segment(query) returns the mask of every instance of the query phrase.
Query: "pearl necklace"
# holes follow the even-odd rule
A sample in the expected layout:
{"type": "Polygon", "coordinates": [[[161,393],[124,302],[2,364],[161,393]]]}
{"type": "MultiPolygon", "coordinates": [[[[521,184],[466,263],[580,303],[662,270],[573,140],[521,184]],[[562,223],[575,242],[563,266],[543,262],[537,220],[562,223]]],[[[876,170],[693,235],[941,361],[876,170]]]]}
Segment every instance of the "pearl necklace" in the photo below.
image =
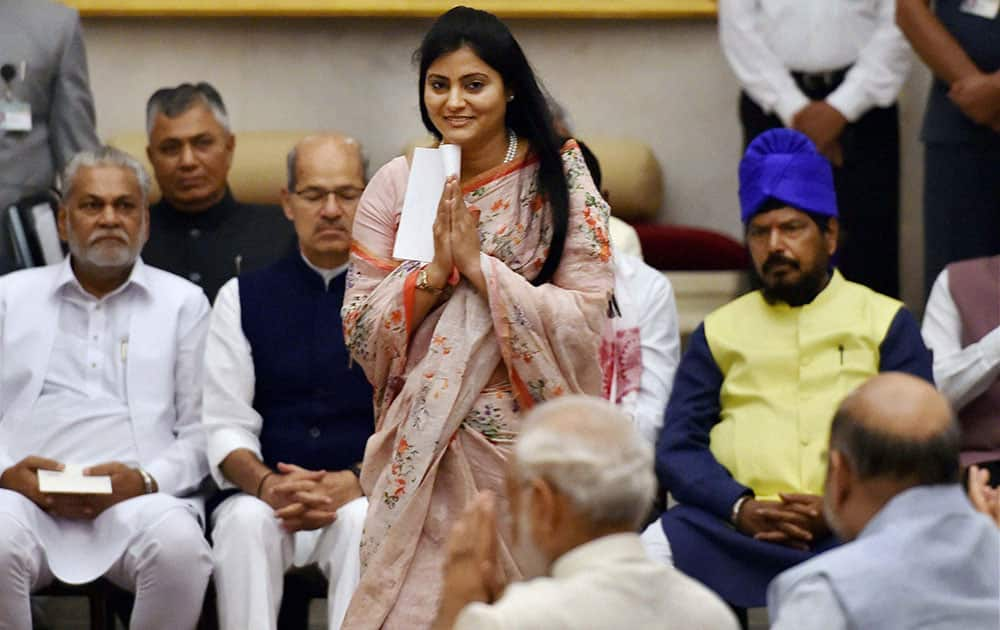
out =
{"type": "Polygon", "coordinates": [[[507,149],[503,163],[509,163],[516,157],[518,146],[518,138],[516,133],[512,129],[508,129],[508,144],[507,149]]]}

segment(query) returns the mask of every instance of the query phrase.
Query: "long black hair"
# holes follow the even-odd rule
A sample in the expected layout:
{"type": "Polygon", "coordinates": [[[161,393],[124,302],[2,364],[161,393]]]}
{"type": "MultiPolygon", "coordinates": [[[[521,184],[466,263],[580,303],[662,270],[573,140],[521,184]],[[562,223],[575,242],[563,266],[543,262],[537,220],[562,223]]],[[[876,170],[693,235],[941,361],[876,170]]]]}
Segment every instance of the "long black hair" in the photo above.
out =
{"type": "Polygon", "coordinates": [[[550,282],[561,260],[568,228],[569,206],[568,186],[560,154],[561,144],[554,130],[551,112],[533,71],[522,50],[506,25],[491,13],[462,6],[458,6],[441,15],[430,28],[414,56],[419,65],[418,93],[421,118],[427,130],[440,140],[443,136],[431,121],[423,96],[428,67],[441,56],[466,46],[502,77],[506,89],[515,96],[507,103],[505,121],[508,128],[529,141],[539,160],[538,180],[539,192],[545,197],[552,216],[553,231],[548,255],[533,284],[538,285],[550,282]]]}

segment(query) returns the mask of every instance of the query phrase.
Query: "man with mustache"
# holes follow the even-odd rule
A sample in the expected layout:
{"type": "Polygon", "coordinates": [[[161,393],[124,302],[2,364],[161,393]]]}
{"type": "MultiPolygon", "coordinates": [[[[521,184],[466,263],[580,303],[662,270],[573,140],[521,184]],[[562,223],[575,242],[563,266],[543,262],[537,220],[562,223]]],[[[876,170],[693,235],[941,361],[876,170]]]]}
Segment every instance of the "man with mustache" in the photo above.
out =
{"type": "Polygon", "coordinates": [[[737,609],[764,605],[765,587],[775,574],[835,544],[820,510],[825,465],[822,458],[831,418],[841,399],[869,376],[888,370],[908,372],[932,382],[931,356],[922,342],[918,324],[900,302],[844,279],[831,263],[837,247],[838,211],[831,166],[805,135],[790,129],[776,129],[761,134],[749,146],[739,168],[741,209],[747,244],[761,288],[712,312],[693,334],[679,368],[657,447],[656,466],[662,484],[680,504],[666,511],[643,535],[655,553],[706,584],[737,609]]]}
{"type": "Polygon", "coordinates": [[[22,630],[31,629],[30,594],[57,579],[77,585],[103,577],[136,595],[130,627],[144,630],[190,629],[196,626],[211,568],[210,550],[202,532],[202,502],[190,498],[206,476],[204,429],[200,421],[202,359],[209,309],[204,293],[192,283],[144,264],[139,255],[148,236],[148,174],[133,157],[108,147],[73,156],[62,174],[63,197],[58,216],[59,231],[72,252],[62,263],[16,272],[0,278],[0,578],[0,628],[22,630]],[[64,471],[82,466],[84,475],[110,478],[109,494],[86,489],[64,494],[41,489],[41,471],[64,471]]]}
{"type": "Polygon", "coordinates": [[[202,287],[210,301],[214,301],[219,288],[229,279],[244,271],[251,271],[267,266],[294,249],[292,232],[276,206],[241,203],[233,197],[227,183],[236,143],[221,96],[209,83],[201,82],[157,90],[147,102],[146,119],[148,138],[147,154],[162,195],[162,199],[151,207],[150,239],[143,256],[149,263],[177,274],[202,287]]]}
{"type": "Polygon", "coordinates": [[[960,429],[948,401],[929,384],[906,374],[881,374],[866,382],[842,402],[831,425],[823,509],[825,519],[844,545],[785,572],[772,582],[767,593],[773,630],[843,630],[849,628],[993,629],[1000,625],[1000,537],[993,522],[973,509],[959,482],[960,429]]]}
{"type": "Polygon", "coordinates": [[[344,342],[340,312],[345,289],[353,218],[365,185],[364,162],[359,144],[351,138],[330,134],[304,138],[288,155],[288,184],[282,192],[283,209],[298,235],[299,251],[260,271],[243,274],[222,286],[213,309],[205,357],[204,419],[208,432],[208,457],[212,476],[227,493],[211,517],[220,626],[224,629],[275,629],[282,595],[282,576],[290,567],[317,564],[329,581],[328,616],[331,628],[338,628],[360,574],[359,544],[367,505],[357,477],[367,439],[373,431],[372,389],[359,366],[351,364],[344,342]]]}
{"type": "Polygon", "coordinates": [[[444,570],[445,586],[433,630],[497,630],[501,629],[604,630],[663,628],[717,630],[736,630],[736,619],[720,600],[707,589],[679,571],[647,557],[635,531],[651,507],[656,485],[652,469],[652,447],[634,428],[631,417],[604,399],[575,395],[544,402],[528,413],[508,464],[506,483],[514,544],[512,551],[526,579],[506,585],[499,582],[497,497],[482,492],[451,531],[444,570]]]}

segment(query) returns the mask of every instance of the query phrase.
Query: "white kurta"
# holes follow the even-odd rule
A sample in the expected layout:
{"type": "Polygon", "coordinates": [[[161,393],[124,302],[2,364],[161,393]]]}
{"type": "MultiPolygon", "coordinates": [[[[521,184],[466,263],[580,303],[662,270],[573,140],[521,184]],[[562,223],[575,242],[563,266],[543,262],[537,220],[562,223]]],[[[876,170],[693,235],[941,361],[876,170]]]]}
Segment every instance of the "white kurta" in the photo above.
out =
{"type": "Polygon", "coordinates": [[[8,491],[0,491],[0,512],[30,525],[45,551],[52,575],[67,583],[86,583],[104,574],[135,538],[142,511],[163,515],[172,510],[183,510],[200,519],[200,503],[176,498],[193,492],[207,471],[200,417],[201,358],[208,315],[207,301],[197,286],[137,261],[126,284],[99,300],[84,291],[75,278],[67,258],[62,264],[22,271],[0,278],[0,470],[32,454],[66,463],[87,465],[115,461],[145,468],[158,482],[161,493],[117,504],[90,522],[52,517],[8,491]]]}
{"type": "Polygon", "coordinates": [[[673,568],[646,558],[636,534],[624,533],[605,536],[570,550],[553,564],[551,576],[509,585],[499,600],[492,605],[473,603],[463,609],[454,626],[455,630],[574,630],[582,628],[593,630],[617,630],[625,628],[688,628],[702,630],[736,630],[738,623],[725,603],[705,587],[673,568]]]}
{"type": "Polygon", "coordinates": [[[664,274],[647,265],[639,258],[622,253],[616,249],[614,254],[615,266],[615,294],[621,316],[613,320],[617,343],[622,345],[622,364],[615,367],[615,391],[610,395],[625,411],[631,415],[640,434],[651,444],[655,443],[662,425],[675,374],[680,358],[680,343],[676,303],[671,284],[664,274]],[[640,365],[633,365],[636,359],[640,360],[640,365]],[[636,343],[640,352],[634,353],[636,343]]]}

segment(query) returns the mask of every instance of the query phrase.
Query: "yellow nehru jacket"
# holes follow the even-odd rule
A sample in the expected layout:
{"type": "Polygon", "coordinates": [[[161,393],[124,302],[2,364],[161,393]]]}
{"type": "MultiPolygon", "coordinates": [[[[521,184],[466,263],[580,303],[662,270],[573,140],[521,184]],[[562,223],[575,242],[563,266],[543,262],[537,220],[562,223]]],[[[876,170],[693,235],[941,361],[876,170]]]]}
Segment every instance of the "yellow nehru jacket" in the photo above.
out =
{"type": "Polygon", "coordinates": [[[778,492],[800,492],[821,495],[826,471],[826,448],[833,414],[844,397],[879,370],[880,346],[902,303],[846,280],[835,270],[829,283],[813,302],[801,307],[767,303],[757,290],[713,312],[704,322],[706,342],[724,378],[720,393],[721,420],[710,432],[710,449],[717,460],[741,483],[753,489],[759,499],[777,499],[778,492]]]}

